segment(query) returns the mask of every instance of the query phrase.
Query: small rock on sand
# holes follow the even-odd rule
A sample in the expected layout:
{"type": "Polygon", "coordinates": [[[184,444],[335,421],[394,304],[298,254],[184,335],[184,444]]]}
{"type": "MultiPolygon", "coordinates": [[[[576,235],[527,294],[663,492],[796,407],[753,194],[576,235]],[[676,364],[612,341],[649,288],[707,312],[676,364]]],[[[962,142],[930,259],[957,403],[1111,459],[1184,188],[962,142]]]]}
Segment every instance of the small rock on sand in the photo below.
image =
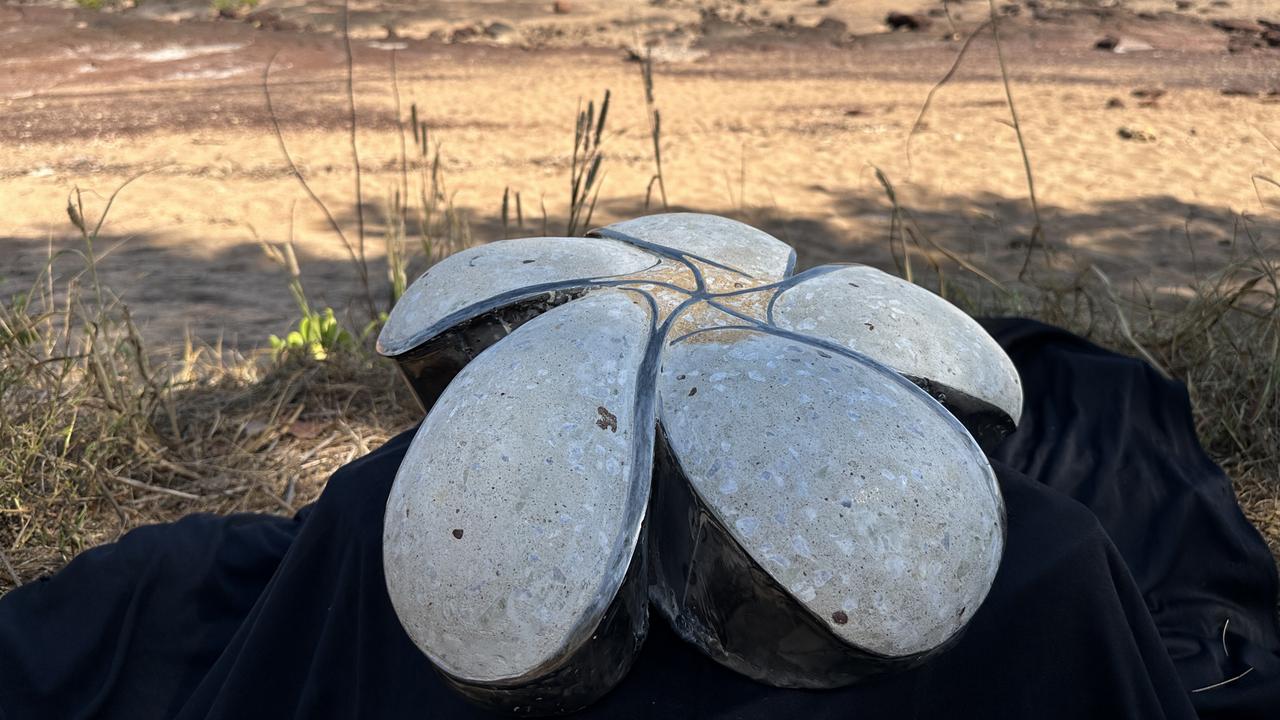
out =
{"type": "Polygon", "coordinates": [[[896,11],[890,11],[885,19],[885,23],[889,26],[891,30],[917,31],[927,29],[932,22],[927,17],[916,14],[909,14],[896,11]]]}
{"type": "Polygon", "coordinates": [[[1122,139],[1131,141],[1148,143],[1157,141],[1155,134],[1149,131],[1137,128],[1122,127],[1117,130],[1118,136],[1122,139]]]}

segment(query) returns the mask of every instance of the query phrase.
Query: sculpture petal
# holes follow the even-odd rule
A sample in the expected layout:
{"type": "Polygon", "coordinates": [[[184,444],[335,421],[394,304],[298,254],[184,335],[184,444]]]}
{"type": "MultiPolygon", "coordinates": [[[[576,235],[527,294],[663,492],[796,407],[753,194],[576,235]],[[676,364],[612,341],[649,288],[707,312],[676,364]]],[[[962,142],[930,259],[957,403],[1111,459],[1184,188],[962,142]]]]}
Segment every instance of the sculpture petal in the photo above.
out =
{"type": "Polygon", "coordinates": [[[762,231],[734,220],[712,215],[693,213],[668,213],[648,216],[611,225],[592,232],[594,236],[636,240],[674,250],[721,265],[759,280],[777,280],[789,275],[795,264],[795,252],[790,246],[762,231]]]}
{"type": "MultiPolygon", "coordinates": [[[[660,542],[656,560],[662,585],[654,598],[682,634],[734,669],[773,684],[819,687],[839,685],[935,649],[954,637],[988,594],[1003,550],[1003,506],[991,467],[967,431],[928,395],[897,374],[832,344],[740,327],[691,334],[665,348],[659,378],[660,428],[698,510],[684,512],[681,521],[702,514],[707,521],[686,528],[697,541],[667,541],[672,504],[656,498],[652,534],[660,542]],[[749,556],[753,571],[774,585],[744,592],[744,571],[724,572],[736,547],[749,556]],[[788,596],[807,618],[789,618],[776,610],[777,597],[788,596]],[[715,543],[725,550],[719,558],[699,549],[715,543]]],[[[681,492],[667,475],[657,486],[659,495],[681,492]]]]}
{"type": "Polygon", "coordinates": [[[652,307],[640,292],[606,289],[553,309],[523,325],[471,361],[442,395],[421,427],[402,464],[387,503],[383,547],[388,590],[397,615],[413,641],[465,694],[505,710],[538,698],[543,711],[567,711],[586,704],[610,688],[627,670],[647,627],[641,529],[649,496],[654,422],[653,389],[652,307]]]}
{"type": "Polygon", "coordinates": [[[440,261],[412,283],[391,313],[378,338],[378,350],[383,355],[396,356],[409,351],[451,327],[487,312],[554,288],[582,287],[591,279],[635,273],[655,265],[660,259],[634,246],[614,241],[571,237],[540,237],[497,241],[459,252],[440,261]]]}
{"type": "MultiPolygon", "coordinates": [[[[942,298],[917,285],[864,265],[818,267],[796,277],[794,283],[779,291],[771,307],[771,321],[781,328],[828,340],[865,355],[913,379],[931,383],[949,406],[962,395],[998,409],[1014,425],[1021,415],[1022,391],[1020,379],[1010,359],[993,339],[975,320],[942,298]]],[[[966,412],[956,412],[963,419],[966,412]]]]}

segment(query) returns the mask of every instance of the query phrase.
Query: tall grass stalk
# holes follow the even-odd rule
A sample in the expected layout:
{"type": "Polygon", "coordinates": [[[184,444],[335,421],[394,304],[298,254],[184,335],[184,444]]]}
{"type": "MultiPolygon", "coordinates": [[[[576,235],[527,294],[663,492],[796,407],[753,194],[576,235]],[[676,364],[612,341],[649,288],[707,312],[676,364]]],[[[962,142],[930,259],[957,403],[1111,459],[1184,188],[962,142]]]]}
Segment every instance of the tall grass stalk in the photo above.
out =
{"type": "Polygon", "coordinates": [[[646,211],[650,208],[653,189],[656,185],[659,191],[663,209],[669,208],[662,163],[661,115],[656,103],[654,91],[652,52],[649,48],[640,62],[640,67],[645,96],[646,110],[652,143],[655,166],[655,173],[650,179],[646,189],[644,207],[646,211]]]}
{"type": "Polygon", "coordinates": [[[1018,275],[1019,279],[1025,278],[1030,262],[1031,256],[1038,243],[1043,245],[1048,260],[1048,246],[1044,242],[1042,221],[1035,189],[1034,177],[1012,91],[999,33],[999,24],[994,0],[988,0],[990,17],[990,23],[1007,104],[1021,155],[1028,192],[1029,201],[1032,209],[1034,223],[1027,242],[1027,249],[1022,266],[1018,275]]]}
{"type": "Polygon", "coordinates": [[[601,149],[611,98],[611,92],[606,89],[597,114],[594,101],[589,101],[586,110],[579,109],[574,131],[574,145],[571,157],[569,214],[566,226],[566,235],[574,236],[589,229],[592,216],[597,203],[603,176],[600,171],[603,158],[601,149]]]}

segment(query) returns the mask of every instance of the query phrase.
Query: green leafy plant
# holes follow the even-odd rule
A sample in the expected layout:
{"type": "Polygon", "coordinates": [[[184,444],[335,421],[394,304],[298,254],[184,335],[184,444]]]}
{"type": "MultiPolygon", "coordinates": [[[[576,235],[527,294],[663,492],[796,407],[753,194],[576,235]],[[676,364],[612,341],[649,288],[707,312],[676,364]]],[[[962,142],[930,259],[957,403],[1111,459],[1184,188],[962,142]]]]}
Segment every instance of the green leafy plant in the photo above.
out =
{"type": "Polygon", "coordinates": [[[273,334],[268,338],[277,363],[289,357],[303,357],[322,362],[338,352],[354,350],[356,343],[355,339],[338,321],[332,308],[328,307],[319,312],[313,310],[306,296],[301,280],[301,273],[294,248],[292,236],[288,241],[278,246],[259,240],[260,245],[269,258],[286,269],[290,277],[288,285],[301,314],[295,330],[289,331],[283,339],[273,334]]]}
{"type": "Polygon", "coordinates": [[[282,339],[275,335],[270,335],[269,342],[277,358],[301,353],[315,360],[325,360],[333,353],[352,349],[356,345],[353,336],[343,328],[336,318],[332,308],[327,307],[320,313],[307,311],[299,321],[297,329],[290,332],[282,339]]]}

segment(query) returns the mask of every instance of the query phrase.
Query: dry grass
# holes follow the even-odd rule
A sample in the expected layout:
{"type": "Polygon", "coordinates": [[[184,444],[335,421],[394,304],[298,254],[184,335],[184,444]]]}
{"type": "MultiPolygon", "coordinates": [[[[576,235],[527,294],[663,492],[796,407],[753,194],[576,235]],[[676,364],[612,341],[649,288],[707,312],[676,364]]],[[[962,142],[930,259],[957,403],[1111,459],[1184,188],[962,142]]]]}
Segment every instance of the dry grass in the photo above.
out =
{"type": "MultiPolygon", "coordinates": [[[[113,540],[130,529],[196,512],[269,512],[290,514],[316,497],[333,471],[419,420],[420,408],[395,370],[372,351],[372,338],[411,276],[471,243],[469,220],[454,204],[442,171],[441,148],[414,105],[400,123],[400,172],[397,185],[388,192],[383,224],[388,298],[376,298],[371,287],[362,208],[353,243],[295,165],[274,114],[272,126],[282,159],[346,248],[365,293],[345,317],[365,317],[362,333],[340,326],[331,309],[313,309],[307,299],[292,237],[280,244],[260,243],[268,256],[277,262],[301,313],[296,330],[272,341],[275,349],[247,353],[188,340],[182,350],[165,358],[145,346],[124,305],[97,280],[96,242],[121,186],[91,221],[76,189],[66,209],[84,244],[74,254],[82,269],[55,287],[52,257],[26,294],[0,301],[0,566],[0,593],[60,567],[82,549],[113,540]]],[[[353,167],[359,168],[349,60],[347,85],[353,167]]],[[[262,85],[267,107],[271,110],[268,62],[262,85]]],[[[365,195],[358,169],[354,176],[358,199],[365,195]]],[[[393,53],[392,91],[400,108],[393,53]]],[[[595,166],[584,188],[591,189],[599,163],[597,146],[595,166]]]]}
{"type": "Polygon", "coordinates": [[[1150,300],[1139,287],[1120,297],[1101,274],[1092,272],[1065,286],[1038,288],[1030,300],[1014,310],[1072,330],[1116,351],[1148,359],[1156,368],[1188,385],[1197,429],[1202,445],[1232,479],[1244,513],[1261,531],[1276,557],[1280,558],[1280,286],[1276,247],[1264,247],[1251,237],[1237,243],[1238,260],[1197,280],[1186,300],[1172,306],[1150,300]]]}
{"type": "Polygon", "coordinates": [[[316,497],[331,471],[382,442],[415,420],[415,404],[391,369],[359,347],[318,362],[305,354],[275,362],[269,353],[248,356],[219,348],[188,345],[180,356],[160,363],[142,344],[125,307],[92,281],[93,255],[85,251],[85,273],[55,294],[46,275],[29,296],[0,308],[0,500],[0,592],[59,567],[84,548],[113,540],[133,526],[170,520],[191,512],[291,512],[316,497]]]}

